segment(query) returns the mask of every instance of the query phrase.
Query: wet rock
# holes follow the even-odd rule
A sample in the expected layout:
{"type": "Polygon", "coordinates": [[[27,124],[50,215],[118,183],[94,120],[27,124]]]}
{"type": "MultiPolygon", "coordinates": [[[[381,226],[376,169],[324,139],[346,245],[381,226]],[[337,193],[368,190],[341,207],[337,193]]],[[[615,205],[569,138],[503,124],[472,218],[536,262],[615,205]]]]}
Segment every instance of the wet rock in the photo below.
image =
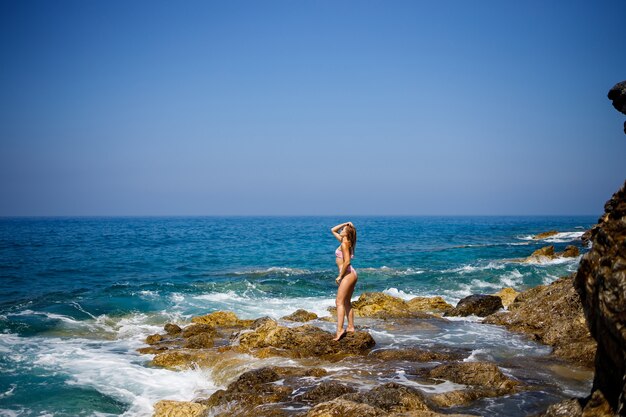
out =
{"type": "Polygon", "coordinates": [[[509,307],[509,311],[496,313],[485,318],[483,323],[503,325],[509,330],[525,333],[535,340],[554,347],[554,353],[561,357],[587,367],[592,366],[595,352],[595,343],[588,331],[579,296],[574,289],[572,277],[566,277],[558,280],[549,285],[538,286],[527,291],[520,293],[509,307]]]}
{"type": "Polygon", "coordinates": [[[308,403],[318,404],[318,403],[330,401],[342,395],[357,391],[353,388],[344,384],[334,381],[325,381],[318,384],[303,394],[295,397],[295,401],[300,401],[308,403]]]}
{"type": "Polygon", "coordinates": [[[318,317],[316,314],[302,309],[299,309],[290,315],[282,317],[282,319],[288,321],[301,322],[305,322],[317,319],[318,317]]]}
{"type": "MultiPolygon", "coordinates": [[[[209,407],[218,416],[258,416],[260,411],[257,405],[281,402],[289,399],[295,388],[291,385],[295,379],[306,377],[319,377],[327,374],[324,370],[315,368],[311,369],[288,367],[265,367],[243,373],[237,380],[227,386],[227,390],[218,390],[207,399],[199,402],[209,407]],[[281,379],[282,383],[275,383],[281,379]]],[[[279,411],[268,407],[267,411],[274,415],[279,411]]]]}
{"type": "Polygon", "coordinates": [[[217,331],[213,326],[206,324],[193,324],[185,327],[182,331],[182,338],[189,338],[203,333],[212,336],[217,336],[217,331]]]}
{"type": "Polygon", "coordinates": [[[385,411],[367,404],[363,404],[339,398],[319,404],[307,412],[306,417],[376,417],[388,415],[385,411]]]}
{"type": "Polygon", "coordinates": [[[375,358],[385,361],[399,361],[422,362],[434,362],[458,360],[462,359],[464,356],[457,353],[453,353],[443,352],[439,350],[426,350],[414,348],[409,348],[405,349],[382,349],[371,352],[369,356],[375,358]]]}
{"type": "Polygon", "coordinates": [[[314,357],[320,357],[330,359],[339,359],[346,356],[355,355],[366,355],[376,342],[368,332],[359,332],[349,333],[339,341],[333,341],[334,335],[314,326],[308,325],[292,328],[280,326],[273,320],[265,322],[256,329],[240,333],[237,340],[239,349],[243,351],[253,351],[257,349],[272,348],[272,352],[293,358],[314,357]]]}
{"type": "Polygon", "coordinates": [[[503,288],[502,290],[492,295],[499,297],[501,300],[504,307],[507,308],[512,304],[519,293],[512,288],[503,288]]]}
{"type": "Polygon", "coordinates": [[[167,323],[164,327],[164,329],[168,335],[177,335],[183,330],[178,325],[171,323],[167,323]]]}
{"type": "Polygon", "coordinates": [[[210,333],[204,332],[203,333],[197,334],[190,337],[185,341],[184,346],[186,348],[193,349],[197,349],[210,348],[214,346],[214,342],[213,337],[210,333]]]}
{"type": "Polygon", "coordinates": [[[467,389],[451,391],[434,394],[429,397],[430,401],[439,407],[447,408],[457,406],[465,405],[482,398],[496,397],[508,394],[508,391],[491,388],[467,388],[467,389]]]}
{"type": "Polygon", "coordinates": [[[454,307],[448,303],[440,296],[435,297],[416,297],[412,299],[407,302],[409,309],[414,312],[446,312],[454,307]]]}
{"type": "Polygon", "coordinates": [[[204,416],[208,407],[202,404],[193,402],[189,402],[166,400],[160,400],[154,406],[154,412],[153,417],[200,417],[204,416]]]}
{"type": "Polygon", "coordinates": [[[579,400],[575,399],[570,399],[549,406],[545,413],[539,415],[538,417],[582,417],[582,407],[579,400]]]}
{"type": "Polygon", "coordinates": [[[387,294],[378,292],[371,293],[362,293],[357,301],[353,302],[352,305],[355,316],[360,317],[378,318],[382,319],[395,318],[427,318],[432,317],[431,315],[420,311],[412,310],[407,302],[400,298],[391,296],[387,294]]]}
{"type": "Polygon", "coordinates": [[[192,317],[192,323],[204,324],[209,325],[213,327],[246,327],[252,324],[253,320],[240,320],[235,313],[227,311],[218,311],[202,316],[192,317]]]}
{"type": "Polygon", "coordinates": [[[391,382],[378,386],[367,392],[363,393],[346,394],[341,398],[347,400],[372,406],[387,412],[400,412],[416,410],[429,411],[424,394],[416,389],[406,386],[391,382]]]}
{"type": "Polygon", "coordinates": [[[547,238],[554,236],[558,234],[558,231],[554,230],[550,230],[550,231],[543,232],[538,234],[533,237],[533,239],[538,240],[544,239],[547,238]]]}
{"type": "Polygon", "coordinates": [[[605,215],[603,220],[594,231],[591,237],[592,249],[582,257],[575,279],[575,287],[579,294],[591,334],[597,341],[598,348],[595,359],[595,373],[592,392],[601,391],[612,408],[622,415],[626,415],[626,246],[626,182],[605,205],[605,215]]]}
{"type": "Polygon", "coordinates": [[[578,247],[572,245],[568,245],[563,252],[558,255],[561,257],[576,257],[580,255],[580,251],[579,251],[578,247]]]}
{"type": "Polygon", "coordinates": [[[549,406],[545,413],[539,414],[539,417],[613,417],[617,416],[603,395],[598,389],[590,397],[583,399],[579,398],[566,400],[549,406]]]}
{"type": "Polygon", "coordinates": [[[148,335],[145,341],[146,344],[154,345],[162,341],[163,339],[162,335],[158,334],[148,335]]]}
{"type": "Polygon", "coordinates": [[[505,376],[495,364],[487,362],[459,362],[455,363],[440,365],[427,371],[427,375],[432,378],[448,380],[460,384],[498,389],[507,392],[511,392],[519,383],[505,376]]]}
{"type": "Polygon", "coordinates": [[[212,357],[216,354],[213,352],[194,350],[177,349],[175,350],[169,350],[158,353],[151,362],[151,365],[171,369],[189,369],[197,366],[202,367],[206,367],[214,362],[212,357]]]}
{"type": "Polygon", "coordinates": [[[503,308],[503,306],[501,298],[496,296],[479,294],[475,294],[464,298],[460,300],[455,308],[445,313],[444,316],[464,316],[475,315],[481,317],[487,316],[503,308]]]}
{"type": "Polygon", "coordinates": [[[530,256],[528,259],[532,261],[533,260],[539,259],[540,260],[545,258],[548,259],[554,259],[556,256],[553,245],[543,247],[534,251],[530,256]]]}
{"type": "Polygon", "coordinates": [[[156,347],[152,346],[150,347],[146,347],[137,349],[136,351],[141,354],[157,354],[169,349],[165,346],[160,346],[156,347]]]}

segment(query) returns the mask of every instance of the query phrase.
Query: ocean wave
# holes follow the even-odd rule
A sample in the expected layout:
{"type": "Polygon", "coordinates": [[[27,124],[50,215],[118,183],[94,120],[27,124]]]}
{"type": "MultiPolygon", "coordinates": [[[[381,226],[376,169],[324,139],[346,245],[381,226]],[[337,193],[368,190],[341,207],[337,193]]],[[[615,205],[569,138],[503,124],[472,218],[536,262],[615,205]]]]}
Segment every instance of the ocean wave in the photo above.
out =
{"type": "Polygon", "coordinates": [[[237,276],[242,275],[255,276],[278,275],[286,276],[299,275],[304,275],[313,273],[313,271],[307,269],[303,269],[287,267],[267,267],[269,268],[255,269],[246,270],[238,271],[233,271],[226,274],[227,275],[235,275],[237,276]]]}
{"type": "Polygon", "coordinates": [[[400,276],[417,275],[422,274],[427,271],[422,269],[409,267],[405,268],[396,268],[385,266],[377,267],[358,268],[358,271],[366,272],[376,274],[391,276],[400,276]]]}
{"type": "MultiPolygon", "coordinates": [[[[542,257],[533,257],[525,259],[520,263],[531,265],[540,266],[544,266],[565,264],[578,265],[583,255],[581,255],[577,257],[558,257],[554,258],[542,257]]],[[[514,262],[513,260],[510,262],[514,262]]]]}
{"type": "Polygon", "coordinates": [[[188,370],[176,372],[160,368],[144,366],[150,356],[138,361],[139,355],[134,351],[136,344],[126,340],[96,342],[89,339],[48,338],[32,337],[27,338],[3,334],[0,338],[0,347],[21,352],[25,366],[36,366],[54,374],[67,376],[66,384],[90,388],[129,406],[124,416],[151,416],[153,412],[153,405],[157,400],[166,399],[182,401],[191,401],[199,392],[210,394],[217,389],[206,370],[188,370]]]}
{"type": "Polygon", "coordinates": [[[532,241],[541,241],[553,243],[562,243],[580,240],[585,231],[574,231],[572,232],[559,232],[556,234],[545,238],[539,239],[535,239],[535,235],[530,235],[520,236],[516,237],[521,240],[532,241]]]}
{"type": "Polygon", "coordinates": [[[486,265],[466,265],[459,267],[450,269],[446,269],[441,271],[443,273],[456,273],[463,274],[468,273],[485,270],[500,270],[505,268],[505,265],[501,262],[490,262],[486,265]]]}

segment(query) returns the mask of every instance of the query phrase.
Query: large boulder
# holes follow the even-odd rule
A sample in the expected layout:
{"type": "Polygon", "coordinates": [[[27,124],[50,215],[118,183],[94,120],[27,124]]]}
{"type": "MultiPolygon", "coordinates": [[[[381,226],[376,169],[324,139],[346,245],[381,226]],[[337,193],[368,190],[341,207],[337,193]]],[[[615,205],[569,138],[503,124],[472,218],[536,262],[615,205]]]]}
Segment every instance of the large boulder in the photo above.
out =
{"type": "Polygon", "coordinates": [[[242,351],[267,356],[280,355],[294,358],[315,357],[338,360],[347,356],[367,354],[376,343],[368,332],[359,332],[349,333],[339,341],[333,341],[334,335],[315,326],[305,325],[293,328],[281,326],[272,320],[267,320],[254,329],[241,332],[237,338],[238,348],[242,351]]]}
{"type": "Polygon", "coordinates": [[[501,297],[491,295],[475,294],[476,295],[471,295],[460,300],[455,308],[446,312],[443,316],[464,316],[475,315],[481,317],[487,316],[503,308],[501,297]]]}
{"type": "Polygon", "coordinates": [[[243,320],[239,319],[235,313],[227,311],[218,311],[202,316],[192,317],[192,323],[206,324],[215,327],[246,327],[252,324],[253,320],[243,320]]]}
{"type": "Polygon", "coordinates": [[[525,333],[535,340],[554,347],[555,354],[566,359],[587,367],[592,366],[595,349],[595,343],[588,331],[580,299],[574,288],[572,277],[565,277],[558,280],[549,285],[538,286],[527,291],[520,293],[506,311],[493,314],[485,318],[483,323],[503,325],[512,331],[516,331],[525,333]]]}
{"type": "Polygon", "coordinates": [[[592,391],[600,391],[614,410],[619,411],[620,415],[626,415],[626,235],[626,183],[605,205],[605,214],[597,228],[593,229],[591,238],[592,248],[582,259],[575,277],[575,287],[579,294],[591,334],[597,341],[597,351],[595,359],[595,373],[592,391]]]}

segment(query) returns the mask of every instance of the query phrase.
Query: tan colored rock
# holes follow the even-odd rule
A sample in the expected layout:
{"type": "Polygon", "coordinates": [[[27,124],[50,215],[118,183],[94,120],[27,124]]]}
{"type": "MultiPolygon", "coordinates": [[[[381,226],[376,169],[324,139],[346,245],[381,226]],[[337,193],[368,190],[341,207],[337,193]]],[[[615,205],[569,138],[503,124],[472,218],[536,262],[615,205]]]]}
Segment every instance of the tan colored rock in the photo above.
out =
{"type": "Polygon", "coordinates": [[[559,254],[559,256],[564,257],[572,257],[570,258],[578,257],[580,254],[578,247],[572,245],[568,245],[563,252],[559,254]]]}
{"type": "Polygon", "coordinates": [[[242,332],[238,335],[238,349],[255,353],[254,350],[267,348],[283,350],[284,355],[295,358],[312,357],[320,357],[330,359],[339,359],[346,356],[367,354],[376,343],[369,333],[365,332],[348,333],[345,337],[338,341],[332,341],[334,335],[317,327],[308,325],[292,328],[279,326],[273,319],[265,322],[255,329],[242,332]]]}
{"type": "Polygon", "coordinates": [[[550,246],[546,246],[536,250],[532,253],[528,259],[528,260],[543,259],[541,258],[553,259],[557,256],[556,255],[554,251],[554,247],[555,246],[551,245],[550,246]]]}
{"type": "Polygon", "coordinates": [[[360,317],[378,318],[382,319],[395,318],[428,318],[432,317],[430,314],[414,310],[411,310],[407,302],[400,298],[379,292],[362,293],[357,301],[353,302],[352,305],[355,316],[360,317]]]}
{"type": "Polygon", "coordinates": [[[214,357],[216,353],[207,351],[177,349],[179,350],[168,350],[157,354],[151,362],[152,365],[171,369],[189,369],[195,367],[196,365],[200,367],[207,367],[214,363],[214,357]]]}
{"type": "Polygon", "coordinates": [[[185,327],[182,331],[182,338],[189,338],[196,335],[204,333],[209,335],[213,337],[217,335],[217,332],[214,326],[206,324],[192,324],[185,327]]]}
{"type": "Polygon", "coordinates": [[[558,280],[549,285],[541,285],[519,294],[506,312],[495,313],[485,318],[483,323],[503,325],[509,330],[525,333],[533,339],[554,347],[554,351],[556,355],[587,367],[593,366],[596,343],[591,337],[587,327],[580,299],[574,288],[572,277],[565,277],[558,280]]]}
{"type": "Polygon", "coordinates": [[[208,407],[204,405],[193,402],[187,402],[167,400],[160,400],[154,406],[154,412],[153,417],[203,417],[207,411],[208,407]]]}
{"type": "Polygon", "coordinates": [[[163,339],[163,337],[159,334],[152,334],[154,335],[150,335],[146,338],[145,343],[148,344],[153,345],[158,343],[162,341],[163,339]]]}
{"type": "Polygon", "coordinates": [[[307,412],[306,417],[378,417],[388,415],[382,410],[367,404],[363,404],[338,398],[331,401],[319,404],[307,412]]]}
{"type": "Polygon", "coordinates": [[[508,308],[510,304],[512,304],[519,293],[520,292],[518,292],[512,288],[507,287],[492,295],[494,295],[500,297],[502,301],[503,307],[508,308]]]}
{"type": "Polygon", "coordinates": [[[193,317],[191,321],[194,323],[205,324],[215,327],[246,327],[252,324],[253,320],[243,320],[239,319],[235,313],[227,311],[218,311],[202,316],[193,317]]]}
{"type": "Polygon", "coordinates": [[[181,327],[175,324],[171,323],[167,323],[164,327],[165,332],[170,335],[175,335],[179,334],[182,330],[181,327]]]}
{"type": "Polygon", "coordinates": [[[447,303],[443,298],[439,296],[433,297],[416,297],[408,301],[407,303],[411,311],[428,312],[445,312],[453,308],[453,306],[447,303]]]}
{"type": "Polygon", "coordinates": [[[550,231],[543,232],[538,234],[533,237],[533,239],[538,240],[548,238],[554,236],[558,234],[558,231],[554,230],[550,230],[550,231]]]}
{"type": "Polygon", "coordinates": [[[213,337],[210,333],[200,333],[187,338],[184,344],[184,347],[190,349],[197,349],[210,348],[214,346],[214,342],[213,337]]]}
{"type": "Polygon", "coordinates": [[[424,411],[430,411],[425,399],[425,395],[420,391],[414,388],[391,382],[376,387],[367,392],[363,392],[343,395],[341,398],[358,403],[367,404],[387,412],[424,411]]]}
{"type": "Polygon", "coordinates": [[[448,380],[460,384],[497,389],[503,392],[510,392],[516,388],[520,383],[505,376],[495,364],[487,362],[459,362],[441,365],[427,371],[427,375],[432,378],[448,380]]]}
{"type": "Polygon", "coordinates": [[[301,309],[299,309],[290,315],[282,317],[282,319],[288,321],[301,322],[305,322],[317,319],[318,318],[317,314],[301,309]]]}
{"type": "Polygon", "coordinates": [[[401,361],[422,362],[445,361],[459,360],[463,358],[463,356],[459,354],[443,352],[435,350],[426,350],[415,348],[407,348],[405,349],[382,349],[371,352],[369,356],[375,358],[385,361],[401,361]]]}

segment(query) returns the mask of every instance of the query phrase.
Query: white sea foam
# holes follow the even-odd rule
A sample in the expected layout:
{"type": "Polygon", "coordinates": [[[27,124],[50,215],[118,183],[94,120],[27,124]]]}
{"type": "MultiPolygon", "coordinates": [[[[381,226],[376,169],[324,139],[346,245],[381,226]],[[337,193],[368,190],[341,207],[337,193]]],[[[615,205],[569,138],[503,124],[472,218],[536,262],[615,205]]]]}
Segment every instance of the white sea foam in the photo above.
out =
{"type": "Polygon", "coordinates": [[[511,270],[511,272],[500,277],[500,282],[501,286],[508,287],[517,287],[523,283],[524,274],[519,272],[517,269],[511,270]]]}
{"type": "Polygon", "coordinates": [[[258,269],[254,269],[239,271],[235,271],[231,273],[238,275],[262,275],[277,274],[286,276],[308,274],[313,271],[306,269],[302,269],[287,267],[267,267],[269,268],[258,269]]]}
{"type": "Polygon", "coordinates": [[[232,311],[242,318],[257,318],[263,316],[268,316],[275,319],[288,315],[299,309],[304,309],[315,313],[319,316],[329,316],[328,307],[334,306],[335,302],[335,298],[315,297],[281,298],[277,297],[251,297],[239,295],[231,291],[224,293],[211,293],[193,296],[179,304],[193,307],[204,310],[227,310],[232,311]]]}
{"type": "Polygon", "coordinates": [[[381,381],[386,382],[395,382],[399,384],[415,388],[428,393],[441,393],[465,389],[467,387],[462,384],[458,384],[447,380],[439,384],[422,384],[407,378],[405,370],[398,370],[393,378],[381,378],[381,381]]]}
{"type": "MultiPolygon", "coordinates": [[[[137,336],[146,332],[148,324],[142,322],[142,317],[130,318],[120,325],[120,339],[95,341],[91,339],[71,338],[31,337],[25,338],[10,334],[0,334],[0,351],[9,351],[19,353],[19,358],[11,357],[11,361],[19,360],[22,366],[28,368],[34,366],[46,369],[50,372],[68,377],[66,384],[92,388],[130,406],[124,416],[151,416],[153,412],[153,405],[157,400],[166,399],[188,401],[200,395],[207,396],[217,389],[207,371],[191,370],[176,372],[164,369],[148,367],[144,365],[150,356],[140,356],[134,351],[142,341],[137,336]]],[[[1,395],[6,396],[11,395],[13,388],[1,395]]]]}
{"type": "Polygon", "coordinates": [[[546,257],[534,257],[524,260],[523,263],[526,264],[544,266],[566,264],[578,265],[583,255],[576,257],[557,257],[553,259],[546,257]]]}
{"type": "Polygon", "coordinates": [[[406,300],[409,300],[414,298],[418,295],[411,294],[401,290],[392,287],[384,290],[383,293],[396,297],[406,300]]]}
{"type": "Polygon", "coordinates": [[[580,239],[585,232],[583,231],[576,231],[572,232],[558,232],[557,234],[541,239],[535,239],[535,235],[518,236],[518,239],[530,241],[541,241],[555,243],[562,243],[574,241],[580,239]]]}
{"type": "Polygon", "coordinates": [[[422,269],[409,267],[407,268],[396,268],[385,266],[375,267],[360,268],[357,270],[364,272],[389,276],[402,276],[417,275],[425,273],[426,271],[422,269]]]}
{"type": "Polygon", "coordinates": [[[0,399],[8,397],[12,395],[14,391],[17,386],[17,384],[11,384],[9,389],[3,393],[0,393],[0,399]]]}
{"type": "Polygon", "coordinates": [[[497,270],[504,269],[505,265],[500,262],[490,262],[485,265],[466,265],[459,267],[451,269],[447,269],[440,272],[447,273],[456,273],[463,274],[468,273],[485,270],[497,270]]]}

